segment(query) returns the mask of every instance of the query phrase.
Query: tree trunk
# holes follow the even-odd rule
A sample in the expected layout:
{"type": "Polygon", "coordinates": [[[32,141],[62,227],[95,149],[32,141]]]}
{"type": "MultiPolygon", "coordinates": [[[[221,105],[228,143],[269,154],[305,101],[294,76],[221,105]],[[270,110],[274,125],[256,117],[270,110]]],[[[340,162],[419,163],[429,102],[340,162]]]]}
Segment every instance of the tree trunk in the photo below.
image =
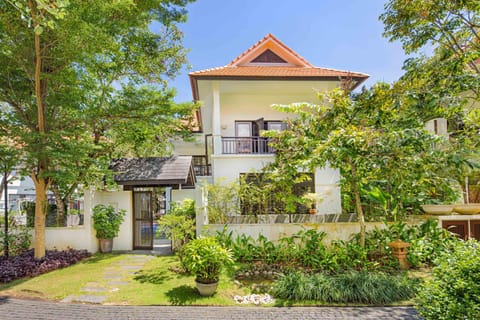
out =
{"type": "Polygon", "coordinates": [[[34,223],[35,236],[34,239],[34,255],[36,259],[42,259],[45,255],[45,236],[46,214],[48,204],[47,200],[48,180],[45,178],[41,177],[41,172],[37,175],[32,174],[32,180],[34,181],[36,194],[36,201],[34,223]]]}
{"type": "Polygon", "coordinates": [[[360,225],[360,243],[361,247],[365,247],[366,227],[365,222],[362,205],[361,202],[360,194],[357,177],[356,168],[355,164],[350,161],[349,162],[351,167],[352,177],[351,183],[353,194],[354,192],[356,211],[358,216],[358,220],[360,225]]]}

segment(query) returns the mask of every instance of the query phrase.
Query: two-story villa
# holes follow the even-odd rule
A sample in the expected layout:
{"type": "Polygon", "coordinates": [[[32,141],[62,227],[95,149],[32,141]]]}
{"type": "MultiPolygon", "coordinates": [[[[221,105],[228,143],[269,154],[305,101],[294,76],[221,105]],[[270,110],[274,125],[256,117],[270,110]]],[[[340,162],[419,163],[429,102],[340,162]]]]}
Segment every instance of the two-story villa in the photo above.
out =
{"type": "MultiPolygon", "coordinates": [[[[355,88],[369,77],[362,73],[325,68],[315,67],[272,35],[268,34],[225,66],[198,71],[190,73],[190,80],[194,99],[203,103],[198,113],[200,125],[196,143],[176,143],[175,150],[176,155],[193,155],[197,175],[212,176],[211,182],[216,183],[236,179],[252,170],[259,170],[274,159],[274,149],[269,146],[267,138],[261,136],[262,130],[283,130],[286,114],[273,110],[271,104],[288,104],[296,102],[305,102],[318,103],[317,92],[330,90],[347,81],[355,88]]],[[[328,168],[318,168],[312,177],[312,191],[321,194],[326,198],[318,206],[318,213],[341,213],[340,192],[338,185],[339,173],[328,168]]]]}

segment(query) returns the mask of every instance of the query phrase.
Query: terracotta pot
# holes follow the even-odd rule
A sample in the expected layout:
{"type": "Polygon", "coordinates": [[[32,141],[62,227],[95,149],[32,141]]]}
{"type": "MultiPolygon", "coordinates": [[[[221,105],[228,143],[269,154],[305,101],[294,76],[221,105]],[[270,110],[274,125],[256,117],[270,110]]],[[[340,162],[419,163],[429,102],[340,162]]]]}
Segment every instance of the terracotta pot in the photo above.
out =
{"type": "Polygon", "coordinates": [[[113,244],[113,239],[99,239],[100,248],[100,252],[105,253],[110,253],[112,252],[113,244]]]}
{"type": "Polygon", "coordinates": [[[214,294],[217,288],[218,284],[218,282],[211,283],[207,284],[196,281],[195,280],[197,289],[198,290],[201,296],[210,296],[214,294]]]}
{"type": "Polygon", "coordinates": [[[316,214],[317,210],[315,208],[311,208],[310,210],[309,208],[309,213],[313,215],[314,214],[316,214]]]}

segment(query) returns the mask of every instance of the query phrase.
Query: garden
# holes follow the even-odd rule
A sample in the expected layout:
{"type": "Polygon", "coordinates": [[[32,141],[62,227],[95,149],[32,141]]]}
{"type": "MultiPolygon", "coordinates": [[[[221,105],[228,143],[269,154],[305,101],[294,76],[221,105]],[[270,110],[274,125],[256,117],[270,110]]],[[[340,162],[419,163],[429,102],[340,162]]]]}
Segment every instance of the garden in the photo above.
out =
{"type": "MultiPolygon", "coordinates": [[[[460,319],[460,315],[468,315],[467,319],[477,319],[480,314],[480,252],[479,243],[474,240],[464,241],[439,228],[436,220],[428,220],[417,226],[408,225],[402,222],[391,223],[366,233],[365,246],[360,246],[360,234],[355,235],[348,241],[324,242],[325,233],[314,230],[305,230],[273,242],[262,236],[255,239],[245,235],[234,235],[226,230],[209,237],[193,238],[189,225],[182,231],[190,211],[191,203],[186,202],[184,207],[180,206],[175,209],[176,219],[169,218],[163,228],[171,228],[175,224],[175,234],[182,237],[175,256],[161,256],[150,259],[139,271],[123,273],[126,282],[123,286],[105,291],[107,304],[162,305],[209,305],[262,304],[270,306],[333,305],[414,305],[426,319],[460,319]],[[408,268],[402,268],[397,259],[392,256],[390,244],[397,239],[409,243],[407,256],[408,268]],[[210,293],[200,294],[194,283],[219,283],[210,293]]],[[[65,252],[48,251],[44,259],[34,260],[32,250],[17,249],[14,256],[0,258],[0,294],[21,297],[61,300],[78,293],[82,287],[92,283],[109,287],[103,275],[130,255],[96,253],[93,257],[83,251],[70,250],[65,252]]]]}

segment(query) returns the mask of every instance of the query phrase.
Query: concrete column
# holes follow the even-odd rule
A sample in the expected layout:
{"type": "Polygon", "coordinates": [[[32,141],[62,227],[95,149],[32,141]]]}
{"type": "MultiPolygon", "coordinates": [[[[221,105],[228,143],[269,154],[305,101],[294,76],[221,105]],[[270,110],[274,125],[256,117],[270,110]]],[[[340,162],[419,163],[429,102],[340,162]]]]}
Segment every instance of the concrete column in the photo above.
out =
{"type": "Polygon", "coordinates": [[[221,129],[221,122],[220,101],[220,97],[219,82],[215,80],[212,85],[213,101],[212,124],[213,148],[213,154],[217,155],[218,154],[222,154],[221,129]]]}
{"type": "Polygon", "coordinates": [[[341,203],[341,192],[339,184],[340,176],[339,170],[331,168],[327,166],[323,168],[318,168],[315,172],[315,192],[321,196],[323,200],[316,205],[317,213],[322,214],[338,214],[342,212],[341,203]]]}

